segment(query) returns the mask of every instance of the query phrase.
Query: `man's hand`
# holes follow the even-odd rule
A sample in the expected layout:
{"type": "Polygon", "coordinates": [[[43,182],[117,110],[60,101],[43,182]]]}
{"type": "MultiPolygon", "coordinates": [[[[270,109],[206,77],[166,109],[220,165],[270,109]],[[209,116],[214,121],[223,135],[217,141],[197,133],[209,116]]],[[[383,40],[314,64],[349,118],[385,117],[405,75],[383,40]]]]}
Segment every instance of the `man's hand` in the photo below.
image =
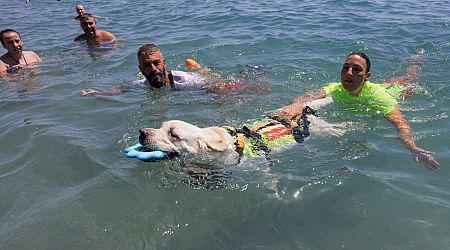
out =
{"type": "Polygon", "coordinates": [[[326,97],[326,92],[322,89],[315,89],[317,90],[312,90],[308,92],[303,95],[298,97],[289,105],[281,109],[282,110],[273,116],[274,118],[278,118],[290,120],[298,117],[302,115],[304,104],[311,101],[324,98],[326,97]]]}
{"type": "Polygon", "coordinates": [[[387,114],[386,119],[392,123],[396,127],[398,131],[400,141],[412,152],[414,160],[421,163],[425,167],[428,169],[433,170],[438,168],[439,164],[434,158],[432,152],[424,150],[424,149],[417,147],[414,138],[413,138],[411,129],[408,123],[404,117],[398,105],[394,110],[387,114]]]}
{"type": "Polygon", "coordinates": [[[100,92],[96,91],[98,90],[90,89],[87,89],[80,91],[80,95],[83,96],[89,96],[94,95],[100,92]]]}
{"type": "Polygon", "coordinates": [[[9,66],[8,64],[6,72],[12,74],[17,73],[21,68],[22,70],[23,66],[19,64],[17,65],[16,65],[9,67],[9,66]]]}
{"type": "Polygon", "coordinates": [[[430,170],[433,170],[438,169],[440,164],[434,159],[433,154],[432,152],[416,147],[412,152],[413,158],[416,161],[421,163],[426,168],[430,170]]]}
{"type": "Polygon", "coordinates": [[[292,103],[292,104],[285,107],[279,112],[276,114],[272,116],[275,118],[285,119],[289,120],[293,119],[302,115],[303,109],[303,104],[301,103],[292,103]]]}

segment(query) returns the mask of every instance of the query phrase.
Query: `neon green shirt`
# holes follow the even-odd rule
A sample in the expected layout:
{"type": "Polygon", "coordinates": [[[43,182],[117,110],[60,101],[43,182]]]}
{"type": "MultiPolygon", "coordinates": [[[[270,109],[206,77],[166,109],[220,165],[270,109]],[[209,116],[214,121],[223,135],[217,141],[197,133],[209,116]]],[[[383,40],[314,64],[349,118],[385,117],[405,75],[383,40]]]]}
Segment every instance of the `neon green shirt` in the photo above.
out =
{"type": "Polygon", "coordinates": [[[352,96],[345,90],[340,82],[331,83],[321,88],[328,94],[326,95],[331,95],[337,103],[346,104],[350,106],[349,110],[354,111],[364,111],[370,113],[381,113],[386,115],[394,109],[398,103],[397,99],[401,97],[400,90],[398,84],[377,84],[367,81],[358,96],[352,96]]]}

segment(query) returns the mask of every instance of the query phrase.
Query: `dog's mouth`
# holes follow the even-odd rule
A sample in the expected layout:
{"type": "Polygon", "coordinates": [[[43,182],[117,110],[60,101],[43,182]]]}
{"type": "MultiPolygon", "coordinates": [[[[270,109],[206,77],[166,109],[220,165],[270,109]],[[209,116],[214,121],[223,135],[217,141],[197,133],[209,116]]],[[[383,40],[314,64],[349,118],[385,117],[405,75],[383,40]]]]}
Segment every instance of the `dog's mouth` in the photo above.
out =
{"type": "Polygon", "coordinates": [[[151,145],[146,144],[145,141],[146,140],[141,140],[141,136],[139,139],[139,143],[143,146],[138,149],[139,152],[147,152],[149,153],[158,151],[163,152],[166,156],[168,158],[172,158],[182,155],[178,152],[168,151],[163,150],[151,145]]]}
{"type": "Polygon", "coordinates": [[[168,155],[178,156],[181,154],[178,152],[172,151],[168,151],[161,149],[158,148],[153,145],[148,145],[150,144],[145,143],[145,140],[141,140],[141,138],[139,138],[139,143],[143,146],[138,150],[141,152],[152,152],[159,151],[163,152],[168,155]]]}
{"type": "Polygon", "coordinates": [[[170,158],[178,156],[182,155],[178,152],[173,152],[175,151],[170,152],[159,149],[153,146],[144,146],[138,151],[145,152],[152,152],[159,151],[163,152],[170,158]]]}
{"type": "Polygon", "coordinates": [[[152,152],[159,151],[167,153],[167,152],[157,149],[151,146],[143,146],[137,151],[144,152],[152,152]]]}
{"type": "Polygon", "coordinates": [[[135,145],[125,149],[125,155],[130,158],[137,158],[143,161],[154,161],[164,159],[170,159],[180,155],[177,153],[167,152],[156,148],[151,146],[146,146],[139,143],[135,145]]]}

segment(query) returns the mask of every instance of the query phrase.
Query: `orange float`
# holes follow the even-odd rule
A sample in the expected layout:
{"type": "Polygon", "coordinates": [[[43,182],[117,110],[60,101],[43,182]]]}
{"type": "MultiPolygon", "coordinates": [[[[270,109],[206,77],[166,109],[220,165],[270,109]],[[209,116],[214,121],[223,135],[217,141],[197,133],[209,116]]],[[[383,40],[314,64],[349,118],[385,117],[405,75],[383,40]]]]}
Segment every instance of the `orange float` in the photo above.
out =
{"type": "Polygon", "coordinates": [[[190,69],[197,69],[201,68],[200,64],[198,64],[195,60],[191,59],[186,59],[186,63],[185,61],[186,67],[188,67],[190,69]]]}

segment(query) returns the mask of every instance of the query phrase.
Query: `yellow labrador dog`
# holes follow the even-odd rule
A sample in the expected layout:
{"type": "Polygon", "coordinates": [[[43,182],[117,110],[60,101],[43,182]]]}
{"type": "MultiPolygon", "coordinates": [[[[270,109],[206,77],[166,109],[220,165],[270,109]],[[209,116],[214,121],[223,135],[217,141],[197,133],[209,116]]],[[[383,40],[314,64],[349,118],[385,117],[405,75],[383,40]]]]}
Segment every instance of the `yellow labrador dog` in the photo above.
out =
{"type": "MultiPolygon", "coordinates": [[[[266,154],[270,151],[275,150],[283,145],[294,144],[297,140],[289,125],[283,124],[273,120],[267,119],[258,123],[254,123],[244,130],[238,131],[225,127],[211,127],[201,128],[183,121],[178,120],[174,120],[163,122],[160,128],[141,128],[140,133],[139,140],[142,145],[152,147],[152,148],[174,154],[221,152],[227,153],[237,151],[242,155],[259,155],[266,154]]],[[[311,133],[330,134],[328,135],[340,136],[345,133],[344,129],[339,126],[330,124],[319,118],[314,116],[309,116],[310,127],[311,133]]],[[[332,102],[332,98],[326,98],[307,103],[311,108],[316,109],[332,102]]]]}

